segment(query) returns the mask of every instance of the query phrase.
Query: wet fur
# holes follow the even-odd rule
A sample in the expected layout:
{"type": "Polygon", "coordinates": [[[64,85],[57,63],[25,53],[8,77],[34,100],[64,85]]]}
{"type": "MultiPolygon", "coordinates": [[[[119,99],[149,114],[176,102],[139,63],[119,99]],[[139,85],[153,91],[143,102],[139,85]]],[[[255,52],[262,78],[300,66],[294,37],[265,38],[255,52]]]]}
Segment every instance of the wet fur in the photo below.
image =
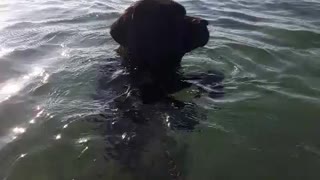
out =
{"type": "MultiPolygon", "coordinates": [[[[180,89],[172,89],[175,83],[181,83],[181,75],[179,71],[182,57],[187,53],[197,48],[205,45],[209,39],[209,32],[207,28],[208,22],[204,19],[188,16],[184,7],[178,3],[170,0],[164,2],[153,0],[140,0],[129,7],[117,21],[113,23],[110,33],[114,40],[121,45],[117,51],[122,58],[123,64],[132,75],[137,87],[141,90],[143,95],[147,95],[151,91],[159,97],[173,92],[180,89]]],[[[182,83],[181,86],[187,86],[187,83],[182,83]]],[[[145,101],[146,103],[154,101],[156,100],[145,101]]],[[[142,98],[145,100],[149,98],[142,98]]]]}

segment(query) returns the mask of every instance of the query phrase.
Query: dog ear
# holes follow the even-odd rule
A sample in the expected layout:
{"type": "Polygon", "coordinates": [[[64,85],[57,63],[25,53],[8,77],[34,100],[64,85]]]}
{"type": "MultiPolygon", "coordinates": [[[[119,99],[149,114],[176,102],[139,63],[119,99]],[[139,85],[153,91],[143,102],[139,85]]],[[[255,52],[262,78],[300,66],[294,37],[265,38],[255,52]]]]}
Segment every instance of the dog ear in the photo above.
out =
{"type": "Polygon", "coordinates": [[[130,25],[133,18],[134,11],[134,7],[132,6],[128,8],[120,18],[111,25],[110,33],[113,39],[122,46],[127,47],[128,43],[128,41],[129,25],[130,25]]]}

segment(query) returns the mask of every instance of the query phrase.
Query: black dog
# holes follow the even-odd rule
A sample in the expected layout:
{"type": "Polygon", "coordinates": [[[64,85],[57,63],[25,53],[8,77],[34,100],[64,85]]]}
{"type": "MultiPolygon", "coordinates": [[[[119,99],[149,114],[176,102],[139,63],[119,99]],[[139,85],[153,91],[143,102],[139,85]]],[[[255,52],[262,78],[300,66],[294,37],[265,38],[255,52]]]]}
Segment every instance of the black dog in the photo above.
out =
{"type": "MultiPolygon", "coordinates": [[[[89,121],[101,122],[106,138],[107,145],[105,158],[116,162],[131,174],[134,179],[182,179],[181,173],[172,153],[175,146],[175,139],[167,135],[167,129],[182,131],[193,131],[199,120],[206,120],[206,113],[193,102],[183,102],[167,96],[184,88],[194,85],[198,88],[200,93],[211,93],[222,92],[219,85],[223,78],[221,74],[214,72],[201,73],[197,75],[181,76],[178,72],[183,55],[198,47],[204,46],[209,38],[208,25],[207,21],[197,18],[186,16],[186,12],[183,6],[170,0],[142,0],[129,7],[125,13],[111,26],[111,35],[120,45],[118,51],[126,67],[124,69],[118,58],[109,59],[107,64],[101,67],[101,75],[98,81],[98,89],[96,98],[107,108],[100,114],[87,117],[89,121]],[[145,103],[157,102],[151,106],[145,103]]],[[[186,145],[179,153],[186,151],[186,145]]]]}
{"type": "Polygon", "coordinates": [[[120,44],[118,52],[123,59],[125,65],[133,76],[133,80],[140,91],[145,98],[141,99],[153,101],[155,97],[161,97],[181,89],[188,86],[188,84],[180,81],[181,79],[180,75],[177,73],[180,66],[181,60],[186,53],[203,46],[209,41],[209,32],[207,28],[208,23],[207,21],[196,17],[186,16],[186,11],[183,6],[171,0],[140,0],[129,7],[119,19],[112,25],[110,33],[114,40],[120,44]]]}
{"type": "Polygon", "coordinates": [[[124,14],[112,25],[110,33],[116,42],[118,42],[127,53],[127,57],[131,66],[154,72],[154,71],[163,74],[164,71],[173,70],[179,67],[181,60],[184,54],[204,45],[209,41],[209,32],[207,28],[208,21],[202,19],[189,16],[186,16],[186,10],[182,5],[170,0],[140,0],[126,10],[124,14]]]}

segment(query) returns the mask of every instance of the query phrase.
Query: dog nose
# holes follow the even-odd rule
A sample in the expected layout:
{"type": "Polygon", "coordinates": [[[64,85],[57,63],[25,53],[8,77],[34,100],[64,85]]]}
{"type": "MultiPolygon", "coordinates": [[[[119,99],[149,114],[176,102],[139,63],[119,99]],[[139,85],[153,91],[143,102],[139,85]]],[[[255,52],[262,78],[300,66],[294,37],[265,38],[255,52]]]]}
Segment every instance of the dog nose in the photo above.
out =
{"type": "Polygon", "coordinates": [[[206,26],[210,23],[206,20],[202,19],[201,18],[200,23],[206,26]]]}

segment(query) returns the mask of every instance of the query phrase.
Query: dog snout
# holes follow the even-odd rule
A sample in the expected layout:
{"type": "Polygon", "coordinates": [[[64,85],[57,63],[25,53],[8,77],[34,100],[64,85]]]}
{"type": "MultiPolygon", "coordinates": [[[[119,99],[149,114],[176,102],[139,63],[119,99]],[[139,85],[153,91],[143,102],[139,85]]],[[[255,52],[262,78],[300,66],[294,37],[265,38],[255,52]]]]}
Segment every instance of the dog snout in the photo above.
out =
{"type": "Polygon", "coordinates": [[[208,26],[209,24],[210,23],[206,20],[202,19],[200,20],[200,24],[205,25],[203,26],[208,26]]]}

